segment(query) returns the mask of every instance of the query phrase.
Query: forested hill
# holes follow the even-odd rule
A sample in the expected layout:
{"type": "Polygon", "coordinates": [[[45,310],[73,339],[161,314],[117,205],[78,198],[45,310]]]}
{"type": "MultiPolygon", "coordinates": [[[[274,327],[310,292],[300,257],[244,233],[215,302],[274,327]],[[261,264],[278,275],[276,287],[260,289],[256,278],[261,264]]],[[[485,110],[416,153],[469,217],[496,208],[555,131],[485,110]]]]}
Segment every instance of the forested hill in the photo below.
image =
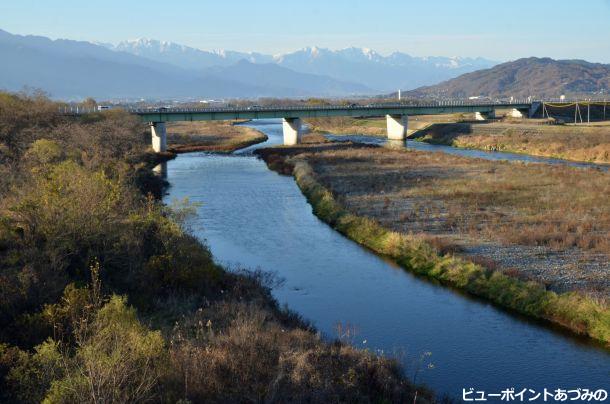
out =
{"type": "Polygon", "coordinates": [[[488,96],[493,98],[512,97],[524,98],[530,96],[538,98],[558,97],[563,94],[568,95],[600,95],[607,94],[610,90],[610,65],[588,62],[580,60],[556,60],[548,58],[539,58],[531,57],[501,64],[494,67],[465,74],[453,79],[431,86],[421,87],[410,92],[411,96],[439,98],[462,98],[474,96],[488,96]]]}

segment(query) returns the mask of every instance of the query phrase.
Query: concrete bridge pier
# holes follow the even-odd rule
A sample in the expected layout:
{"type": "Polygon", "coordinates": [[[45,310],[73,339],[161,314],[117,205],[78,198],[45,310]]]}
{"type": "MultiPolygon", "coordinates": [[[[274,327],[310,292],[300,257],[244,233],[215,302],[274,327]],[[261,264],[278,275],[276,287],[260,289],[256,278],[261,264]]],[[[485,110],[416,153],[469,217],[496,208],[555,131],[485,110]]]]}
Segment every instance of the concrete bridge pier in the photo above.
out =
{"type": "Polygon", "coordinates": [[[152,146],[154,151],[158,153],[160,152],[164,152],[167,150],[167,146],[166,127],[165,122],[151,122],[150,124],[152,139],[152,146]]]}
{"type": "Polygon", "coordinates": [[[284,118],[282,123],[283,131],[283,135],[284,145],[295,145],[301,143],[301,139],[302,129],[301,131],[302,122],[301,118],[284,118]]]}
{"type": "Polygon", "coordinates": [[[395,140],[404,141],[407,135],[408,119],[408,115],[386,115],[387,132],[387,136],[388,140],[395,140]]]}
{"type": "Polygon", "coordinates": [[[483,121],[496,118],[495,110],[491,110],[493,111],[479,112],[475,112],[475,120],[479,121],[483,121]]]}

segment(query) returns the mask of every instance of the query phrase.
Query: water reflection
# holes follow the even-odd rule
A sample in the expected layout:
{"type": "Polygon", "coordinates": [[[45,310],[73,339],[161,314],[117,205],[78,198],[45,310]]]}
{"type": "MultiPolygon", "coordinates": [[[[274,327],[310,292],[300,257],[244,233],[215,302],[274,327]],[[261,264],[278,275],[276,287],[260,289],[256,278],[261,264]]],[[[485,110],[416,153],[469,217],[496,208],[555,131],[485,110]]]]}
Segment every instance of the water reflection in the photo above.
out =
{"type": "Polygon", "coordinates": [[[405,149],[407,148],[407,144],[406,140],[392,140],[388,139],[384,144],[385,147],[392,149],[405,149]]]}

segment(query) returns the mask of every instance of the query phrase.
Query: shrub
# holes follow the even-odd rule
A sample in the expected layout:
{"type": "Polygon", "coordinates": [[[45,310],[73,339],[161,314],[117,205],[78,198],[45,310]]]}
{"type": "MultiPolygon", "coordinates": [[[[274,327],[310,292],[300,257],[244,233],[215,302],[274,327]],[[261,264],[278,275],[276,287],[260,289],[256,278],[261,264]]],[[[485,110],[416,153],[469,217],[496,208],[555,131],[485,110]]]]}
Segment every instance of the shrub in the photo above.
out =
{"type": "Polygon", "coordinates": [[[12,355],[10,370],[6,377],[6,382],[12,393],[12,398],[26,403],[38,403],[42,401],[47,390],[54,379],[62,374],[62,357],[58,349],[58,344],[54,341],[50,339],[42,344],[37,346],[33,354],[28,353],[14,348],[10,351],[5,349],[4,355],[0,351],[0,356],[4,356],[12,355]]]}
{"type": "Polygon", "coordinates": [[[6,248],[1,253],[6,259],[1,260],[0,290],[6,293],[7,298],[0,301],[3,322],[24,311],[31,310],[56,300],[71,280],[87,281],[88,272],[84,271],[94,259],[99,258],[102,265],[109,268],[125,268],[132,264],[138,251],[129,250],[135,242],[120,244],[121,240],[129,241],[128,230],[124,218],[140,208],[137,195],[129,189],[124,180],[113,180],[102,172],[91,172],[72,161],[64,161],[49,168],[48,172],[42,171],[32,175],[26,186],[21,187],[3,201],[1,238],[6,248]]]}
{"type": "Polygon", "coordinates": [[[16,160],[20,158],[31,142],[39,138],[41,133],[58,124],[64,120],[58,113],[58,104],[50,101],[43,92],[37,92],[16,94],[12,94],[0,92],[0,144],[6,145],[7,149],[6,158],[10,160],[16,160]]]}
{"type": "Polygon", "coordinates": [[[31,144],[25,155],[25,159],[29,161],[31,164],[38,165],[45,165],[51,163],[60,161],[64,156],[63,150],[59,144],[54,141],[46,139],[38,139],[31,144]]]}
{"type": "Polygon", "coordinates": [[[138,402],[151,400],[156,394],[155,388],[164,371],[166,359],[163,339],[159,331],[150,331],[139,322],[134,309],[126,305],[125,298],[114,295],[99,311],[93,323],[79,338],[84,338],[78,345],[75,357],[66,359],[65,375],[61,378],[53,381],[44,402],[138,402]]]}

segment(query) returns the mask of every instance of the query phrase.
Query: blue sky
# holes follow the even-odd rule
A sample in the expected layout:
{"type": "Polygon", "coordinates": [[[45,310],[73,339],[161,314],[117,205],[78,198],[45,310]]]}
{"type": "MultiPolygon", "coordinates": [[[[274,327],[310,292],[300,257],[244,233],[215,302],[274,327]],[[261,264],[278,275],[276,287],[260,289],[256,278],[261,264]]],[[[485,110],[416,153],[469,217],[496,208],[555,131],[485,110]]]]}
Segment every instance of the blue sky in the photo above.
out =
{"type": "Polygon", "coordinates": [[[548,56],[556,58],[580,58],[598,62],[610,63],[610,0],[530,0],[496,1],[470,0],[368,1],[322,0],[294,1],[258,0],[190,1],[186,0],[146,1],[120,0],[0,0],[0,28],[13,33],[115,43],[121,40],[144,37],[176,42],[203,49],[224,49],[273,53],[287,52],[307,46],[316,46],[337,49],[351,46],[371,48],[385,54],[397,50],[420,56],[481,56],[503,61],[529,56],[548,56]]]}

